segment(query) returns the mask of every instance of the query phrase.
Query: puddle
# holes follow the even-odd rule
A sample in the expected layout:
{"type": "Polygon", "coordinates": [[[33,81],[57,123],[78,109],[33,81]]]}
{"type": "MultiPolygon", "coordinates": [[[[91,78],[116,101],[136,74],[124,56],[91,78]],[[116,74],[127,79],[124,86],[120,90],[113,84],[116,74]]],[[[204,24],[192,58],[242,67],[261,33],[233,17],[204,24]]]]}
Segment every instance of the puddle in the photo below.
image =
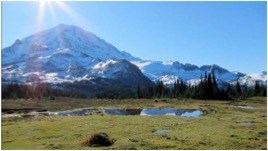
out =
{"type": "Polygon", "coordinates": [[[20,114],[12,113],[14,114],[5,114],[1,116],[8,118],[11,117],[31,117],[48,116],[86,116],[91,114],[92,113],[98,111],[94,109],[81,109],[79,110],[68,111],[52,112],[32,112],[20,114]]]}
{"type": "Polygon", "coordinates": [[[5,118],[13,118],[11,117],[17,118],[21,118],[23,116],[20,114],[2,114],[2,117],[5,118]]]}
{"type": "Polygon", "coordinates": [[[19,113],[7,114],[2,114],[2,117],[5,118],[17,118],[32,117],[45,116],[49,116],[49,113],[47,112],[32,112],[28,113],[24,113],[18,114],[19,113]]]}
{"type": "Polygon", "coordinates": [[[187,117],[198,117],[202,115],[204,113],[202,111],[198,110],[194,111],[192,111],[190,112],[186,111],[186,112],[180,115],[180,116],[187,117]]]}
{"type": "Polygon", "coordinates": [[[253,121],[245,121],[240,123],[242,124],[240,125],[247,126],[255,125],[257,124],[253,121]]]}
{"type": "Polygon", "coordinates": [[[193,117],[198,117],[202,115],[204,113],[200,110],[190,110],[174,109],[168,109],[164,108],[166,109],[144,109],[142,110],[140,115],[145,116],[154,116],[161,115],[176,116],[193,117]]]}
{"type": "Polygon", "coordinates": [[[125,109],[127,110],[121,109],[107,109],[103,110],[104,115],[105,114],[114,115],[139,115],[141,111],[140,109],[125,109]]]}
{"type": "Polygon", "coordinates": [[[159,135],[165,134],[171,131],[172,130],[161,129],[163,130],[158,130],[153,133],[159,135]]]}
{"type": "Polygon", "coordinates": [[[230,107],[233,107],[243,109],[256,109],[256,108],[251,106],[237,105],[233,105],[230,107]]]}
{"type": "Polygon", "coordinates": [[[80,110],[68,111],[54,112],[49,112],[49,115],[66,116],[85,116],[89,115],[97,110],[93,109],[82,109],[80,110]]]}

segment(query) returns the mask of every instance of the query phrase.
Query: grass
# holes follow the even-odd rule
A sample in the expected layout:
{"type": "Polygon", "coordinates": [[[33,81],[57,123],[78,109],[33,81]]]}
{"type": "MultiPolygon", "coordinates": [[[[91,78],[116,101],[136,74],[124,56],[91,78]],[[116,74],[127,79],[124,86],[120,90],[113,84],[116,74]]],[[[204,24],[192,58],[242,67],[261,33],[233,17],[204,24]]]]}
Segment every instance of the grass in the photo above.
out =
{"type": "MultiPolygon", "coordinates": [[[[22,99],[12,100],[3,100],[2,103],[2,109],[39,109],[37,110],[45,109],[51,111],[59,111],[70,110],[78,108],[119,108],[123,109],[132,108],[130,109],[149,107],[177,107],[182,108],[180,107],[189,108],[198,108],[197,104],[193,102],[197,101],[189,100],[167,99],[125,99],[121,100],[105,99],[82,99],[68,98],[60,97],[55,100],[50,100],[46,99],[40,100],[26,100],[22,99]]],[[[201,102],[207,102],[205,101],[198,101],[201,102]]]]}
{"type": "MultiPolygon", "coordinates": [[[[16,120],[10,119],[2,119],[2,149],[68,149],[98,149],[118,149],[122,150],[135,149],[195,149],[224,149],[228,150],[235,149],[267,149],[267,130],[266,126],[267,114],[266,98],[254,98],[247,100],[242,100],[233,102],[225,101],[178,100],[174,99],[165,101],[152,99],[128,100],[82,100],[67,98],[56,98],[56,100],[43,100],[38,103],[40,108],[50,110],[64,110],[84,107],[91,108],[133,108],[156,107],[166,107],[190,109],[201,109],[206,110],[207,114],[198,118],[188,118],[177,116],[155,116],[151,117],[145,116],[117,116],[105,115],[103,116],[97,115],[74,117],[46,117],[24,118],[16,120]],[[113,139],[113,145],[109,146],[82,146],[80,143],[91,134],[105,132],[109,137],[113,139]],[[248,110],[231,107],[229,104],[248,105],[256,107],[256,110],[248,110]],[[154,134],[155,131],[162,129],[170,130],[169,132],[161,135],[154,134]],[[246,121],[250,121],[255,124],[249,125],[240,124],[246,121]],[[72,104],[67,107],[66,104],[72,104]]],[[[26,108],[28,104],[21,100],[7,100],[2,103],[2,108],[26,108]]]]}

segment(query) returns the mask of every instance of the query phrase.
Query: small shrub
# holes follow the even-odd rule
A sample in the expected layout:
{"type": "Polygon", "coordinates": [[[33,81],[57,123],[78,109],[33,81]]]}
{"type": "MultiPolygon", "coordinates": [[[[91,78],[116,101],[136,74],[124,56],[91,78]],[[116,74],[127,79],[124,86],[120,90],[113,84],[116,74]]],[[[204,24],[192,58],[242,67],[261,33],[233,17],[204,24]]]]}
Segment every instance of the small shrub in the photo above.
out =
{"type": "Polygon", "coordinates": [[[163,102],[169,102],[165,99],[160,100],[163,102]]]}
{"type": "Polygon", "coordinates": [[[258,132],[258,135],[267,135],[267,131],[260,131],[262,132],[258,132]]]}
{"type": "Polygon", "coordinates": [[[229,136],[231,137],[238,137],[238,136],[233,134],[231,135],[229,136]]]}
{"type": "Polygon", "coordinates": [[[113,141],[109,139],[109,136],[105,133],[101,132],[103,133],[95,133],[88,136],[85,140],[80,143],[83,146],[109,146],[113,144],[113,141]]]}
{"type": "Polygon", "coordinates": [[[49,96],[49,100],[55,100],[55,97],[53,96],[49,96]]]}

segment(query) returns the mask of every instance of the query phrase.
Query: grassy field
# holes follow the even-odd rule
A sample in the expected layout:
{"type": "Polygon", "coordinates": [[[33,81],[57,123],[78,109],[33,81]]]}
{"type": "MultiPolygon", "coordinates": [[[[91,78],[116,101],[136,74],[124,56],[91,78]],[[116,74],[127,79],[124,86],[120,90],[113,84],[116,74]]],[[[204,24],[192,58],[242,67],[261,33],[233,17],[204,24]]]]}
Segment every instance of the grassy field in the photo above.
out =
{"type": "Polygon", "coordinates": [[[164,99],[140,99],[118,100],[79,99],[65,98],[56,98],[56,100],[42,100],[38,101],[34,100],[2,100],[2,109],[8,110],[14,109],[23,111],[26,108],[33,110],[47,110],[52,111],[69,110],[79,108],[115,108],[119,109],[128,108],[158,108],[165,107],[181,109],[200,109],[204,110],[206,114],[198,118],[189,118],[177,116],[124,116],[98,115],[66,117],[53,116],[45,117],[23,118],[2,118],[2,149],[74,149],[119,149],[123,150],[132,149],[211,149],[267,149],[267,128],[266,124],[267,116],[267,111],[266,98],[254,98],[246,100],[232,101],[212,101],[190,100],[164,99]],[[89,135],[97,132],[104,132],[108,134],[110,138],[114,140],[114,144],[107,147],[84,147],[79,144],[89,135]],[[246,105],[256,107],[256,109],[241,109],[230,106],[232,105],[246,105]],[[170,130],[169,132],[161,135],[153,133],[162,129],[170,130]]]}

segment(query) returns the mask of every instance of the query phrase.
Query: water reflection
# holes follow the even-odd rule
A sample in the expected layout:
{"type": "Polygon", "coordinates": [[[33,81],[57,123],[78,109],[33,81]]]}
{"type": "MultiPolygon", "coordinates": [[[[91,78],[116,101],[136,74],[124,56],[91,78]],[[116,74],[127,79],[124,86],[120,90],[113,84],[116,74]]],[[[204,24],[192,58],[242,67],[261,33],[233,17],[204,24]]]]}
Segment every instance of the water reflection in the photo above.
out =
{"type": "Polygon", "coordinates": [[[53,115],[64,116],[86,116],[96,111],[95,109],[83,109],[79,110],[69,111],[53,112],[49,112],[49,115],[53,115]]]}
{"type": "Polygon", "coordinates": [[[175,109],[167,108],[159,109],[151,108],[149,109],[106,109],[102,110],[98,109],[81,109],[65,111],[53,112],[48,112],[50,111],[44,112],[32,112],[24,114],[5,114],[4,117],[21,116],[37,117],[40,116],[88,116],[94,114],[98,115],[98,114],[102,115],[106,114],[107,115],[132,115],[151,116],[157,116],[155,115],[162,116],[174,116],[193,117],[198,117],[202,115],[204,111],[199,110],[181,109],[175,109]]]}
{"type": "Polygon", "coordinates": [[[173,109],[166,108],[162,109],[143,109],[141,113],[141,115],[146,116],[152,116],[161,115],[176,116],[193,117],[198,117],[202,115],[204,113],[200,110],[194,110],[178,109],[173,109]]]}
{"type": "Polygon", "coordinates": [[[159,135],[165,134],[169,132],[170,132],[170,130],[162,129],[163,130],[158,130],[153,133],[159,135]]]}
{"type": "Polygon", "coordinates": [[[127,110],[119,109],[107,109],[103,110],[104,115],[105,114],[114,115],[139,115],[141,111],[140,109],[125,109],[127,110]]]}
{"type": "Polygon", "coordinates": [[[232,107],[243,109],[257,109],[254,107],[250,106],[236,105],[232,105],[232,107]]]}

